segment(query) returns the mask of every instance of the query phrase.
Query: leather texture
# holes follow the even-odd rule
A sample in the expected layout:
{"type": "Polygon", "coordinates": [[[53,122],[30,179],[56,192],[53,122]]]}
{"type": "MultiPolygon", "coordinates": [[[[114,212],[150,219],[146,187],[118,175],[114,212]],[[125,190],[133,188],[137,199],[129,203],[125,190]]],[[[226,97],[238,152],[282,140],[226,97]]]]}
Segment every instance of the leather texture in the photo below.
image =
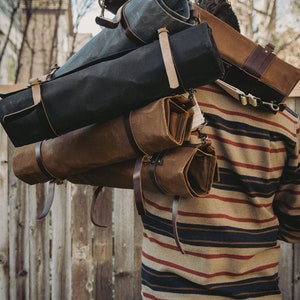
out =
{"type": "Polygon", "coordinates": [[[0,102],[0,119],[4,128],[13,144],[17,147],[50,138],[96,123],[102,123],[144,106],[160,98],[172,95],[180,94],[189,89],[212,82],[224,75],[224,67],[210,30],[206,22],[170,36],[170,45],[180,84],[180,88],[174,89],[170,88],[158,40],[137,49],[117,59],[96,64],[77,72],[42,83],[41,88],[42,101],[34,106],[31,88],[9,95],[0,102]]]}
{"type": "Polygon", "coordinates": [[[13,157],[13,170],[16,176],[23,181],[30,184],[42,183],[52,179],[64,179],[71,175],[83,172],[98,167],[132,159],[140,155],[150,155],[157,152],[182,145],[190,137],[193,114],[193,109],[183,109],[180,104],[188,100],[185,97],[179,96],[171,98],[167,97],[151,103],[144,107],[131,112],[128,117],[122,116],[102,124],[96,124],[73,131],[59,137],[28,145],[16,148],[13,157]],[[124,125],[126,121],[129,125],[124,125]],[[131,136],[132,140],[128,137],[131,136]]]}
{"type": "Polygon", "coordinates": [[[260,46],[244,36],[227,24],[205,10],[195,5],[195,13],[202,22],[207,22],[212,30],[215,41],[221,56],[225,64],[226,72],[222,80],[238,88],[247,94],[251,94],[267,102],[281,103],[286,99],[300,79],[300,70],[280,59],[272,52],[272,46],[268,45],[265,47],[260,46]]]}

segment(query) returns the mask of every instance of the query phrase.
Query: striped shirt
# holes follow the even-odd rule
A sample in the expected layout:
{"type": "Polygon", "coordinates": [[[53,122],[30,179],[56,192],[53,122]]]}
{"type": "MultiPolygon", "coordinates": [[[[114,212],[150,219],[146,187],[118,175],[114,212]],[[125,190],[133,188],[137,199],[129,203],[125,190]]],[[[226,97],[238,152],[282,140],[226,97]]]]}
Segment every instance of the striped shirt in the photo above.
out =
{"type": "Polygon", "coordinates": [[[143,216],[142,287],[142,299],[203,299],[207,300],[236,299],[281,299],[278,283],[278,268],[280,252],[279,239],[289,242],[300,242],[300,208],[299,127],[297,115],[288,108],[276,115],[249,107],[243,106],[214,85],[207,85],[196,90],[196,97],[208,123],[202,132],[207,134],[216,150],[220,175],[220,180],[214,183],[209,195],[198,198],[180,199],[177,223],[179,236],[185,254],[181,253],[176,245],[172,232],[172,198],[153,191],[145,191],[147,213],[143,216]]]}

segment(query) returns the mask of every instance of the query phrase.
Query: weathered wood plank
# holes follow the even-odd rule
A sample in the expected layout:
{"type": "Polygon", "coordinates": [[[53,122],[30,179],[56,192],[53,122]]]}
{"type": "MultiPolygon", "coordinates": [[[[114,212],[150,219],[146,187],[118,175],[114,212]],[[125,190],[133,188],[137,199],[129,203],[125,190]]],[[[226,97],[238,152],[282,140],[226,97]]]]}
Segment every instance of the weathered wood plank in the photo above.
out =
{"type": "Polygon", "coordinates": [[[104,188],[100,195],[99,195],[95,206],[93,211],[94,219],[97,224],[101,224],[108,227],[103,228],[94,226],[93,245],[93,258],[95,271],[94,276],[94,299],[113,299],[113,289],[112,276],[113,278],[112,259],[113,242],[112,237],[112,188],[104,188]]]}
{"type": "Polygon", "coordinates": [[[52,232],[51,255],[52,268],[51,275],[52,288],[51,292],[52,296],[51,299],[59,299],[70,300],[72,299],[71,262],[71,238],[72,240],[71,231],[71,184],[64,184],[55,186],[55,196],[53,206],[51,211],[52,223],[52,232]]]}
{"type": "Polygon", "coordinates": [[[0,229],[1,227],[0,234],[0,299],[8,299],[9,292],[8,288],[9,284],[9,248],[8,231],[9,227],[8,210],[9,206],[8,197],[8,150],[7,137],[3,129],[4,128],[0,128],[0,193],[1,197],[0,202],[0,229]]]}
{"type": "MultiPolygon", "coordinates": [[[[133,194],[132,190],[128,190],[114,189],[114,211],[115,233],[115,299],[119,300],[126,299],[140,299],[140,293],[137,293],[137,280],[136,276],[137,272],[137,265],[135,253],[135,238],[137,238],[135,232],[136,231],[135,224],[135,204],[133,200],[133,194]]],[[[138,270],[141,269],[139,265],[138,270]]]]}
{"type": "Polygon", "coordinates": [[[28,264],[28,248],[27,239],[29,226],[28,225],[26,217],[26,185],[18,180],[13,173],[11,164],[12,162],[12,155],[14,148],[9,141],[8,169],[9,199],[9,263],[10,267],[9,274],[10,293],[9,294],[10,298],[14,300],[21,299],[28,299],[28,271],[29,273],[28,264]]]}
{"type": "Polygon", "coordinates": [[[293,246],[294,245],[283,242],[281,242],[280,268],[279,269],[279,283],[280,289],[282,293],[283,300],[290,300],[294,298],[292,298],[293,288],[293,276],[292,272],[293,268],[293,246]]]}
{"type": "Polygon", "coordinates": [[[300,244],[295,244],[294,247],[294,275],[293,273],[294,279],[294,287],[293,291],[294,297],[293,299],[295,300],[299,300],[300,298],[300,244]]]}
{"type": "Polygon", "coordinates": [[[29,205],[29,220],[28,218],[29,226],[29,276],[30,286],[29,299],[35,300],[44,299],[50,299],[49,270],[49,262],[50,258],[49,253],[49,227],[50,215],[40,221],[36,219],[44,207],[45,197],[44,185],[40,184],[39,185],[27,186],[27,194],[26,201],[29,205]]]}
{"type": "Polygon", "coordinates": [[[90,218],[90,205],[93,193],[93,188],[89,186],[72,185],[72,294],[72,300],[86,300],[91,299],[93,291],[93,280],[92,276],[93,270],[92,243],[91,244],[92,228],[90,218]]]}

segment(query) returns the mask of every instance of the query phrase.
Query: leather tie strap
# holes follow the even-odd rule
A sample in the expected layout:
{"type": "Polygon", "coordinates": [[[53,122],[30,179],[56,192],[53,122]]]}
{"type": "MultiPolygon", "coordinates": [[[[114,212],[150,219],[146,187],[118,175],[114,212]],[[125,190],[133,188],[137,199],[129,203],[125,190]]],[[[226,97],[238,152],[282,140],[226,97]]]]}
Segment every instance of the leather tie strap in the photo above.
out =
{"type": "Polygon", "coordinates": [[[43,141],[39,141],[41,142],[36,143],[35,148],[35,154],[37,163],[42,173],[50,179],[56,179],[56,177],[54,176],[48,171],[44,165],[42,155],[42,145],[43,141]]]}
{"type": "Polygon", "coordinates": [[[29,80],[29,82],[32,92],[32,96],[34,104],[35,105],[41,104],[43,108],[45,116],[47,120],[49,126],[53,133],[57,136],[59,135],[56,131],[51,123],[46,109],[42,98],[41,89],[41,83],[46,81],[47,79],[48,78],[53,75],[55,71],[58,67],[57,66],[53,66],[49,74],[44,75],[39,78],[33,78],[29,80]]]}
{"type": "Polygon", "coordinates": [[[130,120],[130,113],[129,113],[124,116],[124,120],[125,130],[129,141],[131,146],[137,155],[143,155],[145,154],[138,146],[136,142],[133,134],[131,129],[130,120]]]}
{"type": "Polygon", "coordinates": [[[153,184],[162,194],[167,194],[167,191],[163,189],[163,188],[159,183],[157,179],[156,172],[156,166],[162,164],[164,152],[166,151],[162,151],[154,156],[149,164],[149,174],[153,184]]]}
{"type": "Polygon", "coordinates": [[[173,199],[172,210],[172,223],[173,235],[177,246],[181,252],[182,254],[186,254],[185,253],[181,245],[181,244],[178,233],[177,222],[178,211],[179,205],[179,201],[180,197],[179,196],[175,196],[173,199]]]}
{"type": "Polygon", "coordinates": [[[144,197],[142,189],[141,174],[143,164],[145,156],[137,158],[134,168],[133,177],[133,188],[135,201],[137,209],[139,215],[145,214],[144,201],[144,197]]]}
{"type": "MultiPolygon", "coordinates": [[[[139,157],[136,161],[134,168],[133,179],[133,183],[134,197],[138,213],[141,215],[145,214],[144,201],[144,197],[142,189],[142,184],[141,175],[142,169],[146,156],[142,156],[144,157],[139,157]]],[[[175,195],[173,199],[172,210],[172,223],[173,235],[177,246],[181,253],[185,254],[180,242],[177,225],[177,221],[179,202],[180,197],[175,195]]],[[[149,169],[150,175],[155,186],[159,189],[161,193],[166,194],[166,191],[163,190],[158,183],[155,174],[155,167],[159,162],[162,158],[160,154],[155,157],[154,161],[149,163],[149,169]]]]}
{"type": "Polygon", "coordinates": [[[47,196],[45,205],[42,211],[38,217],[37,216],[37,220],[41,220],[47,216],[50,210],[53,203],[55,191],[55,180],[51,180],[49,183],[47,196]]]}
{"type": "Polygon", "coordinates": [[[93,212],[95,209],[96,204],[99,197],[100,191],[101,193],[103,188],[102,186],[98,186],[93,195],[91,206],[90,215],[91,221],[95,226],[103,228],[107,228],[108,227],[107,225],[103,225],[96,222],[95,219],[93,212]]]}
{"type": "Polygon", "coordinates": [[[32,95],[34,103],[34,105],[35,105],[39,104],[42,100],[41,94],[41,90],[40,85],[41,81],[37,78],[33,78],[29,80],[29,83],[31,87],[32,91],[32,95]]]}
{"type": "Polygon", "coordinates": [[[39,141],[41,142],[36,143],[35,148],[36,161],[42,173],[48,177],[50,179],[51,179],[49,183],[47,197],[44,209],[38,217],[37,219],[40,220],[46,217],[50,210],[54,199],[55,188],[55,184],[60,184],[63,182],[57,178],[54,177],[45,167],[43,163],[42,155],[42,151],[41,150],[43,141],[39,141]]]}
{"type": "Polygon", "coordinates": [[[168,79],[170,88],[175,89],[179,87],[179,79],[178,81],[177,73],[175,67],[171,49],[168,36],[168,31],[166,28],[162,28],[158,30],[159,37],[159,41],[161,50],[164,63],[168,79]]]}

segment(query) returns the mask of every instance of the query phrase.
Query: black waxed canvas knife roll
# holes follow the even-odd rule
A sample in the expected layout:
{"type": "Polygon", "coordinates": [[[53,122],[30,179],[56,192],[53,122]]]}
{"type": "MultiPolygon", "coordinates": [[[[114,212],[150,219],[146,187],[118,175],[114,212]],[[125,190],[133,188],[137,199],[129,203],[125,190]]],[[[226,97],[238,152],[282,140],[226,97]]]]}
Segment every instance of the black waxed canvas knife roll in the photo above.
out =
{"type": "Polygon", "coordinates": [[[158,41],[152,42],[116,59],[99,63],[73,73],[45,82],[41,84],[42,103],[34,105],[31,88],[20,91],[3,98],[0,102],[0,114],[1,122],[11,141],[17,147],[57,136],[94,123],[101,123],[143,106],[162,97],[182,93],[189,89],[212,82],[224,75],[224,66],[207,23],[202,23],[198,25],[171,35],[169,39],[180,83],[180,87],[176,89],[170,89],[161,53],[161,49],[158,41]]]}
{"type": "Polygon", "coordinates": [[[139,47],[158,39],[157,30],[165,26],[171,34],[187,29],[195,24],[191,10],[192,8],[189,0],[153,0],[149,1],[141,0],[131,0],[125,2],[121,10],[121,19],[116,28],[104,28],[89,41],[64,64],[56,71],[53,77],[59,77],[97,62],[108,60],[121,56],[139,47]]]}

